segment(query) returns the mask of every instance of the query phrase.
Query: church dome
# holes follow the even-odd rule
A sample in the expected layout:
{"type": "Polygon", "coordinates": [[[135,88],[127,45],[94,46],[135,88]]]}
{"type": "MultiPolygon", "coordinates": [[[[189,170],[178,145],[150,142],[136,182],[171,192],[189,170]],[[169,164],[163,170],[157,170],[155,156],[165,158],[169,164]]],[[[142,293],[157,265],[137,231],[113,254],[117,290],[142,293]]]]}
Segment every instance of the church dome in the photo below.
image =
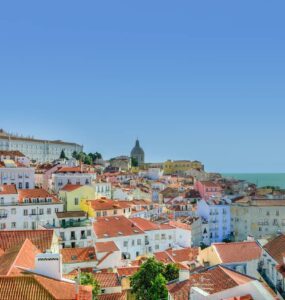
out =
{"type": "Polygon", "coordinates": [[[137,160],[139,165],[143,164],[144,162],[144,151],[141,147],[138,139],[137,139],[134,147],[131,151],[131,157],[136,159],[137,160]]]}

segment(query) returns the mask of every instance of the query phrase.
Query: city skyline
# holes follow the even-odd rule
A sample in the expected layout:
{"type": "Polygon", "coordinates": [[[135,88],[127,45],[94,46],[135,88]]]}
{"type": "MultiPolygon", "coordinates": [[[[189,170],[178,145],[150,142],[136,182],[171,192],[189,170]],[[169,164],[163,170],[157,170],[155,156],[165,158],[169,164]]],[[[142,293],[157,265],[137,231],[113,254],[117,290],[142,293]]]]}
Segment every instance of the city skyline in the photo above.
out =
{"type": "Polygon", "coordinates": [[[1,40],[0,59],[0,82],[1,116],[0,127],[6,130],[45,139],[60,139],[83,144],[85,152],[100,151],[106,159],[123,153],[129,155],[137,137],[145,151],[146,161],[155,162],[170,159],[201,160],[205,165],[206,170],[220,172],[285,172],[284,150],[285,145],[284,132],[285,61],[284,2],[278,1],[270,5],[264,1],[215,2],[207,0],[202,3],[191,3],[184,1],[177,5],[163,1],[135,3],[131,1],[102,3],[87,2],[81,6],[65,1],[58,3],[52,1],[43,6],[31,1],[32,6],[19,2],[16,6],[5,2],[0,12],[0,36],[1,40]]]}

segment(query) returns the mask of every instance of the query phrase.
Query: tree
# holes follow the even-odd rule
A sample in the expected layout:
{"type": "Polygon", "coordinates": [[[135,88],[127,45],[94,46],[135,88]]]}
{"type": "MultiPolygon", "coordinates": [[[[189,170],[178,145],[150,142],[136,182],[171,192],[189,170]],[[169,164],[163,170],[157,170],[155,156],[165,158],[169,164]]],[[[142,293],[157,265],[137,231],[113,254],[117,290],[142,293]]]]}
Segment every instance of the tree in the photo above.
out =
{"type": "Polygon", "coordinates": [[[64,149],[61,150],[60,159],[67,159],[66,155],[65,154],[64,149]]]}
{"type": "Polygon", "coordinates": [[[78,155],[77,151],[73,151],[72,156],[73,158],[77,159],[78,155]]]}
{"type": "Polygon", "coordinates": [[[168,294],[166,286],[167,281],[163,275],[158,273],[152,282],[152,285],[149,291],[148,290],[149,297],[148,299],[166,300],[168,298],[168,294]]]}
{"type": "Polygon", "coordinates": [[[164,269],[163,275],[164,277],[167,281],[167,282],[177,279],[179,276],[179,269],[177,265],[172,263],[171,264],[167,264],[164,269]]]}
{"type": "Polygon", "coordinates": [[[136,158],[132,157],[131,158],[131,163],[132,167],[137,167],[138,166],[138,162],[136,158]]]}
{"type": "Polygon", "coordinates": [[[98,281],[97,281],[91,273],[90,273],[85,272],[80,274],[80,284],[85,285],[91,285],[92,287],[92,299],[95,300],[97,299],[97,295],[99,294],[100,288],[98,281]]]}
{"type": "Polygon", "coordinates": [[[84,157],[84,162],[83,160],[84,164],[91,165],[93,164],[93,160],[91,156],[87,155],[84,157]]]}
{"type": "MultiPolygon", "coordinates": [[[[136,299],[142,300],[165,299],[167,298],[154,298],[153,295],[159,294],[161,290],[165,291],[162,286],[166,289],[165,285],[166,281],[162,274],[164,270],[164,265],[160,262],[156,261],[154,258],[150,258],[142,264],[138,272],[135,273],[131,278],[131,282],[132,292],[136,294],[136,299]]],[[[164,297],[164,291],[163,294],[164,297]]]]}

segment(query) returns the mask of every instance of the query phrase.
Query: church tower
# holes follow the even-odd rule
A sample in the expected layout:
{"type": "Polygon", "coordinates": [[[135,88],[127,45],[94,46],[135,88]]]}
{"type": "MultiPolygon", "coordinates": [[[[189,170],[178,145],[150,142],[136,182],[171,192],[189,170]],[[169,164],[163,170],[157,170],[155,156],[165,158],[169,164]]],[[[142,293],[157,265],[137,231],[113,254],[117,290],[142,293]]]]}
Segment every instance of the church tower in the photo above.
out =
{"type": "Polygon", "coordinates": [[[143,164],[144,164],[144,151],[140,146],[139,140],[137,139],[134,147],[131,152],[131,157],[137,160],[139,166],[143,164]]]}

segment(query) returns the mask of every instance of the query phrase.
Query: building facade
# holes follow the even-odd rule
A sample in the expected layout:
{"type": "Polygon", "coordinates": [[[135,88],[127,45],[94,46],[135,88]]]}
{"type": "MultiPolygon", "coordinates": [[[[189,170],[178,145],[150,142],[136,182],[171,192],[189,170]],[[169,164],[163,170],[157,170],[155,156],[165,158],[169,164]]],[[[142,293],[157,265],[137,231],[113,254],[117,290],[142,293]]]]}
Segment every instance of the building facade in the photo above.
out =
{"type": "Polygon", "coordinates": [[[83,146],[75,143],[64,142],[60,140],[50,141],[52,140],[47,140],[35,139],[30,137],[26,137],[18,136],[7,133],[0,128],[0,150],[16,150],[20,151],[31,160],[34,160],[38,162],[46,162],[53,161],[59,158],[63,149],[67,157],[71,157],[74,151],[78,152],[83,151],[83,146]]]}

